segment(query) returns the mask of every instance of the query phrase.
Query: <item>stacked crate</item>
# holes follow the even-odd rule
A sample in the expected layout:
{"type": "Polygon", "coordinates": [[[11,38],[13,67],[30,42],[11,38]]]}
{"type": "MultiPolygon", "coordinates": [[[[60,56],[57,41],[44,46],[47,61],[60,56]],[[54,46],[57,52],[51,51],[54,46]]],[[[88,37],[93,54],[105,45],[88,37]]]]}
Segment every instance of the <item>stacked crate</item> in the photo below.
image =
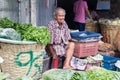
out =
{"type": "MultiPolygon", "coordinates": [[[[82,58],[83,59],[90,56],[94,56],[97,55],[98,51],[98,42],[100,39],[101,34],[93,32],[87,31],[82,31],[78,32],[71,32],[71,35],[72,39],[73,39],[77,40],[75,42],[74,57],[78,58],[82,58]]],[[[95,66],[93,65],[97,66],[95,65],[99,66],[98,65],[100,66],[100,63],[103,61],[98,61],[94,60],[96,61],[89,63],[89,61],[87,67],[90,66],[95,66]]]]}
{"type": "Polygon", "coordinates": [[[74,56],[80,58],[87,57],[92,55],[96,55],[98,51],[98,45],[99,37],[102,36],[98,33],[87,31],[82,31],[78,32],[71,32],[71,37],[76,40],[77,40],[75,43],[75,45],[74,56]]]}

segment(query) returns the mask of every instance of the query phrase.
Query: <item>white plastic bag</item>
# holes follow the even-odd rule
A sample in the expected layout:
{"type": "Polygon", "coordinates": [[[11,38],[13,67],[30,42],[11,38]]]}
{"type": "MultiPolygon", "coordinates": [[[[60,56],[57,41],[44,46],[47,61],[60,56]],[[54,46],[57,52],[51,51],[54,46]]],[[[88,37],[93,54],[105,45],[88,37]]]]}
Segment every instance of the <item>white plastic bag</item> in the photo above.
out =
{"type": "Polygon", "coordinates": [[[21,35],[18,33],[12,28],[4,28],[6,29],[0,28],[0,38],[2,38],[14,40],[21,40],[21,35]]]}
{"type": "Polygon", "coordinates": [[[72,57],[71,62],[71,66],[76,69],[81,70],[85,70],[85,69],[87,65],[87,60],[80,59],[75,57],[72,57]]]}

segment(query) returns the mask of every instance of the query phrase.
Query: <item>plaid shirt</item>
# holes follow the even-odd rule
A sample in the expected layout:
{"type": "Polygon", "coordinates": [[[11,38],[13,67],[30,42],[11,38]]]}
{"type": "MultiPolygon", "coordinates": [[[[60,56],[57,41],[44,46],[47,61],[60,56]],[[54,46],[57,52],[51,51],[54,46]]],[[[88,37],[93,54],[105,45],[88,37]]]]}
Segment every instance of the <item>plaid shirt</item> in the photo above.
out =
{"type": "Polygon", "coordinates": [[[65,21],[63,22],[62,27],[63,28],[59,29],[59,25],[56,20],[53,20],[51,21],[50,22],[48,25],[48,28],[50,32],[51,35],[51,39],[50,44],[53,44],[53,47],[57,55],[59,55],[63,56],[65,53],[65,49],[64,44],[67,44],[70,39],[71,39],[70,32],[68,28],[68,26],[65,21]]]}

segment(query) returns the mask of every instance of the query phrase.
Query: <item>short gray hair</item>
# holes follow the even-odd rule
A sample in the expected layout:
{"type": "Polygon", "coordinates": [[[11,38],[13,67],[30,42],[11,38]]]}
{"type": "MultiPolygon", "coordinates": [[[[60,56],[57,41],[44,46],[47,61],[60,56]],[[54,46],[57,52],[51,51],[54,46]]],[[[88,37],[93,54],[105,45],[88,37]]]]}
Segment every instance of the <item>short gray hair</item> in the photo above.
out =
{"type": "Polygon", "coordinates": [[[54,17],[57,15],[58,11],[63,11],[65,14],[66,16],[66,12],[63,8],[59,7],[55,9],[54,13],[54,17]]]}

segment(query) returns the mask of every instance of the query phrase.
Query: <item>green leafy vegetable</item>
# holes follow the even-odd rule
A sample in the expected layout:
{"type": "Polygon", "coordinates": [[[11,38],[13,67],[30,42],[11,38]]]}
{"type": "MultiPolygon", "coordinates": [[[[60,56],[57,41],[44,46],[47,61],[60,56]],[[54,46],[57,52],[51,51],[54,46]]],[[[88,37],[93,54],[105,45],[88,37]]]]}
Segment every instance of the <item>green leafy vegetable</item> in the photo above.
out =
{"type": "Polygon", "coordinates": [[[75,72],[72,76],[70,80],[83,80],[83,75],[77,72],[75,72]]]}
{"type": "Polygon", "coordinates": [[[14,24],[14,22],[10,20],[6,17],[1,19],[0,20],[0,28],[9,28],[13,26],[14,24]]]}
{"type": "Polygon", "coordinates": [[[34,26],[31,24],[22,24],[18,22],[14,22],[10,20],[7,18],[1,18],[0,21],[0,28],[12,28],[16,30],[17,32],[21,34],[22,40],[29,41],[35,41],[41,44],[46,45],[48,42],[49,44],[50,38],[50,34],[47,28],[45,27],[41,27],[41,28],[34,26]]]}

